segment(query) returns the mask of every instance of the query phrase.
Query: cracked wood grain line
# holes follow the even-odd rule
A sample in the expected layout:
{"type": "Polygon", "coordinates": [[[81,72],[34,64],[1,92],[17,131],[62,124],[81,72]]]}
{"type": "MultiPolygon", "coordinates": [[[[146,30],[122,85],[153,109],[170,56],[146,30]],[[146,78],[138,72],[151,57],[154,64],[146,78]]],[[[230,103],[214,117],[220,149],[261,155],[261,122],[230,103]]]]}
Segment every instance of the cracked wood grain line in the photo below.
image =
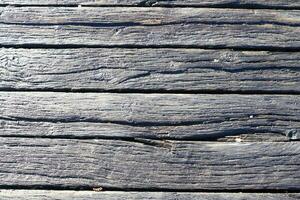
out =
{"type": "Polygon", "coordinates": [[[113,188],[118,189],[171,189],[180,191],[185,189],[196,190],[250,190],[281,190],[292,191],[299,190],[299,166],[300,146],[297,142],[283,143],[227,143],[168,141],[168,146],[161,146],[136,142],[113,140],[39,139],[33,138],[29,140],[25,138],[1,138],[0,145],[6,147],[0,149],[0,163],[1,186],[6,187],[22,186],[43,188],[49,186],[63,188],[78,188],[82,187],[96,188],[101,187],[105,189],[113,188]]]}
{"type": "Polygon", "coordinates": [[[288,92],[300,92],[300,52],[276,52],[260,51],[256,52],[246,51],[216,50],[186,49],[114,49],[105,48],[95,49],[21,49],[1,48],[0,53],[0,90],[18,90],[22,89],[37,90],[97,90],[102,91],[121,90],[168,91],[192,91],[211,90],[234,91],[288,92]]]}
{"type": "Polygon", "coordinates": [[[300,8],[300,2],[297,0],[274,0],[270,1],[260,0],[238,0],[240,1],[232,0],[205,0],[201,1],[197,0],[124,0],[120,1],[116,0],[1,0],[0,4],[5,5],[49,5],[47,6],[56,5],[80,5],[103,6],[197,6],[202,7],[200,6],[207,7],[234,7],[249,8],[247,7],[256,8],[266,7],[271,8],[300,8]]]}
{"type": "Polygon", "coordinates": [[[96,200],[102,199],[107,200],[111,199],[118,200],[125,200],[132,199],[130,200],[150,199],[157,200],[161,199],[172,200],[217,200],[221,199],[226,200],[242,200],[246,199],[251,200],[295,200],[300,198],[299,194],[286,194],[282,193],[276,194],[265,193],[267,194],[251,193],[199,193],[177,192],[103,192],[81,191],[70,191],[36,190],[0,190],[0,195],[2,200],[12,200],[10,199],[28,200],[83,200],[87,199],[96,200]]]}
{"type": "Polygon", "coordinates": [[[183,95],[177,94],[131,94],[87,93],[83,94],[79,93],[25,92],[0,92],[0,100],[1,136],[25,136],[48,137],[67,137],[72,136],[76,137],[123,138],[170,139],[215,140],[223,140],[227,138],[238,137],[240,141],[279,141],[298,140],[300,136],[299,132],[300,124],[299,117],[300,97],[288,95],[199,95],[187,94],[183,95]]]}

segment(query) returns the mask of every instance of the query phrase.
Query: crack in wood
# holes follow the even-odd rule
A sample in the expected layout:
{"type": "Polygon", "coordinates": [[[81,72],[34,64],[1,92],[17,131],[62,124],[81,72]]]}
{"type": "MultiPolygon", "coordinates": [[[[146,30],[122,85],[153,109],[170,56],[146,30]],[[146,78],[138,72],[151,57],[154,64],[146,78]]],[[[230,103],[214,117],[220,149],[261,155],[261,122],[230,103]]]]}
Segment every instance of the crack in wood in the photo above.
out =
{"type": "MultiPolygon", "coordinates": [[[[58,124],[62,123],[75,124],[75,123],[100,124],[120,125],[126,127],[136,127],[149,128],[149,130],[156,127],[161,128],[161,130],[157,130],[156,135],[150,136],[144,136],[147,143],[148,139],[159,139],[165,138],[171,140],[178,139],[169,135],[168,129],[173,127],[176,128],[185,128],[187,129],[191,126],[200,125],[204,123],[195,121],[191,122],[174,122],[170,123],[162,122],[161,123],[155,122],[137,122],[115,121],[110,121],[81,119],[59,119],[31,118],[9,117],[0,117],[1,123],[0,129],[3,129],[6,125],[5,121],[22,122],[32,122],[37,123],[44,122],[58,124]],[[164,131],[162,130],[167,129],[164,131]]],[[[285,131],[272,130],[273,125],[269,125],[270,127],[269,129],[265,128],[258,128],[259,126],[257,123],[252,129],[250,124],[249,127],[239,128],[230,128],[227,130],[221,130],[214,133],[182,137],[181,140],[200,141],[198,140],[207,141],[216,141],[228,138],[230,141],[230,138],[235,137],[235,140],[238,141],[238,137],[240,136],[261,134],[265,133],[286,136],[290,140],[300,140],[300,135],[298,130],[294,129],[285,130],[285,131]]],[[[128,139],[133,138],[132,136],[126,137],[106,136],[102,136],[93,135],[89,136],[70,136],[70,138],[78,138],[83,139],[100,138],[128,139]]],[[[43,136],[41,137],[62,138],[68,138],[67,135],[56,135],[52,136],[43,136]]],[[[227,121],[209,121],[204,124],[214,124],[223,123],[227,121]]],[[[12,136],[16,137],[18,135],[7,135],[6,136],[4,132],[1,136],[2,137],[12,136]]],[[[228,120],[231,122],[237,121],[241,121],[243,119],[237,118],[234,120],[228,120]]],[[[20,132],[19,137],[26,137],[26,135],[22,135],[20,132]]],[[[134,138],[139,140],[143,141],[143,138],[134,138]]],[[[268,125],[262,124],[261,127],[265,127],[268,125]]],[[[35,138],[40,136],[36,135],[35,138]]],[[[150,132],[155,131],[155,129],[150,132]]]]}

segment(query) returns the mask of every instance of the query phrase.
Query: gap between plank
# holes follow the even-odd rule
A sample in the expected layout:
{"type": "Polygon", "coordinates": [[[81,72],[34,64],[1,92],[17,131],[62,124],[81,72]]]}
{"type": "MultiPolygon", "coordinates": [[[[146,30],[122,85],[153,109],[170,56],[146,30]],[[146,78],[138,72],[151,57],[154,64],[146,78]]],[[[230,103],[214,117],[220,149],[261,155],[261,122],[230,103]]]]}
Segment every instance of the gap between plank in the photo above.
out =
{"type": "MultiPolygon", "coordinates": [[[[224,138],[229,137],[232,135],[227,135],[223,137],[222,134],[219,138],[217,137],[207,136],[207,138],[201,137],[201,139],[198,138],[200,137],[192,137],[176,139],[176,138],[161,139],[157,138],[128,137],[124,136],[125,137],[117,136],[82,136],[64,135],[58,136],[60,135],[51,136],[47,135],[43,136],[19,135],[1,135],[0,138],[21,138],[44,139],[63,140],[67,140],[65,139],[72,140],[112,140],[129,142],[138,143],[151,146],[164,147],[164,145],[168,145],[168,141],[173,142],[171,141],[199,142],[199,143],[204,142],[226,143],[247,143],[247,141],[245,142],[222,141],[218,140],[224,138]]],[[[300,139],[289,139],[291,140],[283,141],[256,141],[256,143],[281,143],[296,142],[300,141],[300,139]]],[[[233,134],[232,136],[239,136],[234,134],[233,134]]],[[[249,142],[252,143],[254,142],[249,142]]]]}
{"type": "MultiPolygon", "coordinates": [[[[30,26],[43,26],[47,27],[56,26],[72,26],[93,27],[117,27],[121,26],[132,27],[138,26],[147,27],[163,26],[178,25],[186,23],[183,21],[179,21],[177,22],[167,22],[159,24],[144,24],[140,22],[107,22],[103,23],[95,22],[73,22],[51,23],[39,23],[33,22],[35,23],[27,22],[0,22],[1,25],[11,25],[30,26]]],[[[197,22],[189,22],[185,24],[195,24],[214,25],[275,25],[293,27],[299,27],[300,25],[300,24],[292,24],[281,22],[270,22],[261,20],[260,22],[211,22],[207,21],[197,22]]]]}
{"type": "Polygon", "coordinates": [[[98,45],[76,44],[64,44],[60,45],[54,44],[11,44],[8,45],[4,44],[0,44],[0,48],[4,48],[27,49],[70,49],[93,48],[111,48],[111,49],[115,48],[138,49],[161,49],[166,48],[189,49],[196,49],[221,50],[244,51],[258,51],[281,52],[300,52],[300,47],[282,47],[266,46],[262,47],[258,46],[243,46],[239,47],[221,46],[212,46],[202,45],[204,46],[198,45],[98,45]]]}
{"type": "MultiPolygon", "coordinates": [[[[139,188],[129,188],[105,187],[100,187],[99,185],[100,191],[97,192],[101,192],[117,191],[122,192],[182,192],[197,193],[201,192],[206,193],[300,193],[300,190],[296,189],[290,189],[286,190],[282,189],[241,189],[237,190],[237,189],[233,190],[227,189],[229,190],[219,190],[215,189],[211,190],[203,189],[171,189],[151,188],[147,188],[143,189],[139,188]]],[[[3,190],[29,190],[27,189],[34,190],[55,190],[60,191],[64,190],[71,191],[94,191],[99,188],[88,187],[90,186],[70,187],[62,186],[48,185],[32,186],[10,185],[5,186],[1,185],[0,184],[0,189],[3,190]]]]}
{"type": "Polygon", "coordinates": [[[0,4],[0,7],[126,7],[138,7],[136,8],[145,7],[154,7],[175,8],[206,8],[225,9],[255,9],[260,10],[258,9],[279,10],[300,10],[300,6],[289,7],[285,6],[267,6],[255,4],[247,4],[239,5],[232,3],[227,3],[215,5],[192,5],[194,4],[188,5],[155,5],[155,3],[150,3],[148,6],[147,3],[149,1],[145,1],[141,3],[136,5],[127,5],[123,4],[115,5],[111,4],[103,5],[91,4],[87,5],[77,4],[42,4],[44,5],[38,4],[26,4],[28,5],[22,4],[0,4]]]}
{"type": "Polygon", "coordinates": [[[71,88],[55,88],[57,89],[49,88],[32,89],[28,88],[25,89],[23,88],[18,89],[14,88],[0,88],[0,91],[5,92],[47,92],[70,93],[114,93],[141,94],[205,94],[226,95],[230,94],[245,95],[300,95],[300,91],[296,91],[266,90],[267,91],[261,90],[246,90],[248,91],[234,90],[177,90],[149,89],[143,90],[145,89],[117,89],[107,90],[92,88],[73,89],[71,88]]]}

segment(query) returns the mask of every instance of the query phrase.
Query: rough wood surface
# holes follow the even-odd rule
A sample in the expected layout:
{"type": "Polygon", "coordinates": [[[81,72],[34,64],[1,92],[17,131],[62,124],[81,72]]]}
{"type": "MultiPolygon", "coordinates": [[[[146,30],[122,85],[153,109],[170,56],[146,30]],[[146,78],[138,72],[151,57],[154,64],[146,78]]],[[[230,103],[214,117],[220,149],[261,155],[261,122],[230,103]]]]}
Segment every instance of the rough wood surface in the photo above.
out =
{"type": "Polygon", "coordinates": [[[0,199],[183,199],[269,199],[300,199],[299,194],[237,193],[195,193],[202,191],[215,191],[293,192],[300,191],[300,132],[300,95],[292,95],[300,92],[299,54],[300,44],[300,2],[295,0],[277,0],[273,1],[253,0],[182,0],[95,0],[14,0],[1,0],[0,5],[0,46],[5,48],[0,49],[0,90],[15,90],[15,92],[0,92],[0,147],[0,188],[40,189],[44,190],[0,190],[0,199]],[[148,91],[197,92],[220,91],[250,92],[256,95],[168,94],[66,93],[75,90],[82,92],[97,91],[148,91]],[[149,192],[93,192],[102,190],[143,191],[149,192]],[[268,93],[275,92],[283,95],[257,95],[263,92],[268,93]],[[31,92],[16,92],[16,90],[35,90],[31,92]],[[206,48],[214,48],[219,50],[202,50],[206,48]],[[69,191],[83,189],[89,191],[69,191]]]}
{"type": "Polygon", "coordinates": [[[195,193],[167,192],[101,192],[79,191],[68,191],[34,190],[0,190],[0,194],[1,200],[10,200],[12,199],[25,200],[84,200],[89,199],[94,200],[103,199],[107,200],[111,199],[116,200],[137,200],[144,199],[159,200],[163,199],[168,200],[221,200],[219,199],[226,200],[287,200],[295,200],[300,198],[300,195],[295,193],[288,194],[288,193],[283,194],[279,193],[277,194],[273,194],[265,193],[267,194],[247,193],[195,193]]]}
{"type": "Polygon", "coordinates": [[[206,0],[198,1],[200,0],[121,0],[123,1],[117,0],[1,0],[0,4],[23,5],[131,5],[150,6],[154,6],[175,5],[182,6],[216,6],[220,7],[224,6],[235,7],[250,7],[248,6],[257,7],[273,7],[292,8],[296,8],[300,7],[300,2],[297,0],[274,0],[270,1],[262,0],[206,0]]]}
{"type": "Polygon", "coordinates": [[[0,167],[1,185],[9,187],[18,186],[36,187],[77,188],[83,187],[88,188],[143,189],[202,190],[279,190],[294,191],[300,189],[300,146],[298,142],[256,143],[232,143],[212,142],[156,141],[148,140],[132,141],[110,140],[43,139],[31,138],[14,138],[1,138],[0,145],[4,147],[0,149],[0,167]]]}
{"type": "Polygon", "coordinates": [[[0,25],[0,45],[12,46],[13,45],[35,47],[51,45],[55,45],[64,47],[64,45],[80,46],[84,45],[95,46],[99,46],[144,47],[176,47],[180,46],[185,47],[189,46],[203,48],[246,48],[244,49],[261,48],[267,49],[278,48],[296,49],[300,48],[300,38],[299,40],[300,27],[289,27],[277,25],[217,25],[197,24],[179,25],[151,26],[125,26],[103,27],[96,27],[74,26],[70,25],[64,26],[41,26],[19,25],[0,25]]]}
{"type": "Polygon", "coordinates": [[[249,9],[224,9],[202,8],[162,8],[154,7],[150,8],[136,7],[79,7],[81,8],[73,7],[2,7],[0,10],[1,13],[0,22],[6,24],[12,23],[15,24],[32,24],[37,25],[39,24],[46,25],[72,24],[100,26],[105,25],[109,26],[126,24],[131,25],[151,25],[184,24],[191,24],[200,23],[213,25],[216,24],[259,24],[276,24],[290,26],[300,26],[300,12],[297,10],[267,10],[261,9],[257,10],[249,9]]]}
{"type": "Polygon", "coordinates": [[[270,136],[269,140],[275,140],[300,139],[300,134],[299,130],[300,96],[280,95],[229,95],[155,94],[123,94],[69,93],[35,92],[31,93],[21,92],[0,92],[1,135],[54,136],[103,137],[113,137],[181,139],[199,139],[214,140],[228,136],[251,135],[260,134],[270,136]]]}
{"type": "Polygon", "coordinates": [[[249,48],[279,48],[296,49],[300,48],[300,41],[299,12],[295,11],[278,11],[250,10],[183,8],[64,8],[2,8],[0,31],[0,45],[74,45],[127,46],[183,46],[206,47],[249,48]]]}
{"type": "Polygon", "coordinates": [[[21,89],[34,90],[43,89],[60,90],[64,89],[73,90],[119,90],[123,89],[150,90],[156,91],[161,90],[179,90],[186,91],[209,90],[254,91],[300,92],[300,52],[272,52],[260,51],[256,52],[221,50],[179,49],[92,49],[13,49],[1,48],[0,53],[0,89],[21,89]]]}

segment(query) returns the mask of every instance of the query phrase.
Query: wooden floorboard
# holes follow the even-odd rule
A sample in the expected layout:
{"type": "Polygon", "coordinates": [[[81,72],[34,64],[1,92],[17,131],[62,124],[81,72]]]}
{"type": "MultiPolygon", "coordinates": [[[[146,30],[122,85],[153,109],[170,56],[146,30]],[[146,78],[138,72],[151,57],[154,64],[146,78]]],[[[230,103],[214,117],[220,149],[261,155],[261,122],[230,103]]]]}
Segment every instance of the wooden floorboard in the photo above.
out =
{"type": "Polygon", "coordinates": [[[201,1],[197,0],[124,0],[120,1],[116,0],[103,0],[99,1],[91,0],[2,0],[0,4],[23,5],[99,5],[99,6],[103,5],[120,6],[124,5],[131,6],[166,6],[170,5],[184,6],[213,6],[224,7],[228,6],[235,7],[268,7],[279,8],[277,7],[284,8],[300,8],[300,2],[297,0],[274,0],[270,1],[260,0],[242,0],[238,1],[234,0],[205,0],[201,1]]]}
{"type": "Polygon", "coordinates": [[[300,52],[292,52],[246,51],[189,49],[153,49],[149,48],[143,49],[109,49],[105,48],[87,49],[21,49],[1,48],[0,53],[0,64],[1,76],[0,89],[7,90],[82,90],[109,91],[113,90],[174,91],[183,91],[198,92],[209,90],[213,91],[264,92],[300,92],[300,52]]]}
{"type": "Polygon", "coordinates": [[[146,141],[96,140],[16,138],[1,138],[0,145],[6,148],[0,148],[0,174],[2,187],[40,187],[77,188],[84,187],[89,188],[142,189],[198,190],[287,190],[300,190],[300,178],[299,174],[300,166],[300,147],[298,142],[270,143],[229,143],[174,141],[146,141]]]}
{"type": "Polygon", "coordinates": [[[6,24],[29,24],[40,25],[38,24],[57,25],[72,24],[100,26],[102,25],[111,26],[119,24],[154,26],[171,24],[191,24],[200,23],[213,25],[220,24],[237,24],[241,25],[245,24],[258,25],[265,24],[276,25],[276,24],[288,26],[300,26],[300,14],[298,10],[291,10],[241,9],[224,9],[220,8],[216,9],[212,8],[170,8],[148,7],[62,7],[0,7],[1,16],[0,18],[0,22],[6,24]]]}
{"type": "Polygon", "coordinates": [[[300,135],[299,130],[300,97],[291,95],[214,95],[180,94],[137,94],[83,93],[21,92],[0,92],[1,135],[48,136],[65,136],[69,135],[87,137],[130,137],[176,139],[192,139],[215,140],[229,136],[251,135],[250,138],[258,134],[262,135],[268,141],[285,141],[289,139],[299,139],[300,135]]]}
{"type": "Polygon", "coordinates": [[[266,12],[258,10],[253,11],[245,10],[239,10],[187,8],[176,9],[164,8],[119,8],[113,9],[109,8],[105,8],[100,13],[101,8],[2,8],[0,30],[0,45],[13,46],[24,45],[28,47],[35,47],[38,45],[53,45],[60,46],[64,45],[111,46],[119,46],[128,47],[132,46],[145,47],[160,47],[164,46],[173,47],[180,46],[191,47],[220,48],[239,48],[254,49],[261,48],[266,49],[270,48],[272,49],[281,48],[291,50],[296,50],[300,48],[300,41],[298,36],[300,32],[299,21],[299,13],[296,11],[276,11],[266,12]]]}
{"type": "Polygon", "coordinates": [[[32,190],[0,190],[0,196],[2,200],[10,200],[14,199],[25,200],[82,200],[90,199],[92,200],[101,199],[127,200],[129,199],[133,200],[148,199],[157,200],[161,199],[172,200],[221,200],[219,199],[227,200],[275,200],[295,200],[300,198],[300,194],[289,194],[283,193],[275,194],[265,193],[267,194],[245,193],[189,193],[167,192],[103,192],[81,191],[66,191],[32,190]]]}
{"type": "Polygon", "coordinates": [[[248,199],[285,200],[299,199],[300,183],[300,66],[300,0],[203,0],[1,0],[0,8],[0,199],[46,199],[177,199],[182,200],[193,199],[213,200],[222,199],[239,200],[248,199]]]}
{"type": "Polygon", "coordinates": [[[289,50],[296,50],[300,48],[300,41],[298,36],[300,32],[300,27],[290,27],[279,25],[215,25],[213,26],[205,24],[170,25],[158,26],[125,26],[103,27],[87,27],[67,25],[56,26],[28,25],[12,25],[2,24],[0,27],[0,45],[10,47],[16,46],[19,47],[40,47],[52,45],[63,47],[67,46],[102,47],[180,47],[216,48],[228,48],[257,49],[262,48],[262,50],[270,49],[289,50]]]}

